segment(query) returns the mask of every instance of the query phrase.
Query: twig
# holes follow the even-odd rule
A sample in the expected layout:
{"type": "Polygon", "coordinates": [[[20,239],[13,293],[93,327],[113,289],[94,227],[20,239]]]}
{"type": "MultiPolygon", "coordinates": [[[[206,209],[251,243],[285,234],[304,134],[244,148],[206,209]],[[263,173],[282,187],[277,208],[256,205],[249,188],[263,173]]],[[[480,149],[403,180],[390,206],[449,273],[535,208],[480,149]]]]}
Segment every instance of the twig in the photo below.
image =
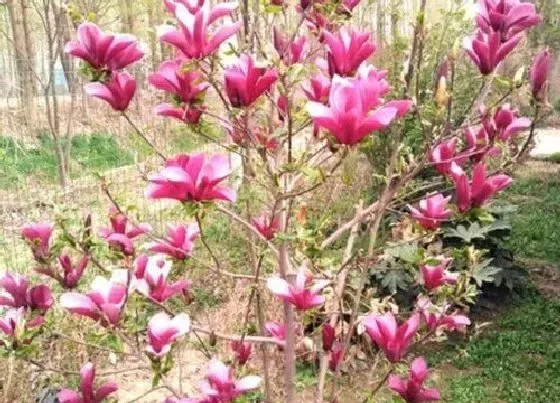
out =
{"type": "Polygon", "coordinates": [[[138,136],[142,138],[153,150],[163,161],[166,161],[167,159],[164,154],[161,153],[155,146],[147,137],[136,125],[124,110],[121,115],[126,119],[129,124],[134,130],[138,136]]]}
{"type": "Polygon", "coordinates": [[[195,214],[195,218],[198,224],[200,232],[200,238],[203,244],[209,253],[214,262],[216,266],[217,272],[220,273],[221,271],[221,267],[220,263],[218,259],[215,255],[207,242],[206,237],[204,233],[202,225],[202,221],[200,217],[200,214],[198,212],[195,214]]]}

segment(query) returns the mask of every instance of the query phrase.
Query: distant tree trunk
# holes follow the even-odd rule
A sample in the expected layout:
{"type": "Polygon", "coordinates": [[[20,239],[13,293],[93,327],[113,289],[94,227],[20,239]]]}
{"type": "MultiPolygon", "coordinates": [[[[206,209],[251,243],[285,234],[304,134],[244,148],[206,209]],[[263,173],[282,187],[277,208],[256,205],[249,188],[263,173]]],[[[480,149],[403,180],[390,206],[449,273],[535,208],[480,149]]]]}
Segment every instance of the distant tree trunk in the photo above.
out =
{"type": "Polygon", "coordinates": [[[150,55],[152,63],[152,70],[156,70],[158,66],[159,62],[158,53],[158,47],[157,34],[156,30],[159,23],[156,13],[156,8],[154,4],[150,1],[147,5],[147,14],[149,30],[149,37],[150,55]]]}
{"type": "Polygon", "coordinates": [[[33,43],[31,36],[30,26],[29,22],[30,8],[29,0],[21,0],[22,27],[24,38],[27,62],[25,65],[26,83],[25,89],[30,97],[35,97],[37,90],[37,85],[34,73],[35,65],[35,59],[34,57],[35,53],[33,43]]]}
{"type": "Polygon", "coordinates": [[[379,47],[383,47],[385,42],[385,11],[386,13],[385,4],[385,0],[378,0],[376,13],[377,15],[376,21],[377,25],[376,29],[377,39],[377,43],[379,47]]]}
{"type": "Polygon", "coordinates": [[[121,25],[121,31],[129,33],[134,35],[134,12],[133,14],[134,5],[132,0],[119,0],[119,14],[121,25]]]}
{"type": "Polygon", "coordinates": [[[31,94],[26,91],[27,71],[28,56],[25,41],[25,36],[23,26],[21,7],[21,2],[18,0],[6,0],[12,33],[12,40],[14,51],[17,77],[18,95],[21,107],[26,111],[30,110],[31,102],[31,94]]]}

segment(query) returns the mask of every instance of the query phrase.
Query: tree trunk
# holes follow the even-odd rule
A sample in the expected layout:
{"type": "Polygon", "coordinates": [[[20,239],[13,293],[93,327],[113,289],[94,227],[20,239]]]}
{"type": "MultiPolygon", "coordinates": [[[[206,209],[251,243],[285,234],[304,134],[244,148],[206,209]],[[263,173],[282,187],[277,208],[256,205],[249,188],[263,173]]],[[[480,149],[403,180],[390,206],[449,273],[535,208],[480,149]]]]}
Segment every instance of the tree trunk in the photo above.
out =
{"type": "Polygon", "coordinates": [[[26,52],[27,63],[25,65],[26,83],[25,90],[29,95],[30,97],[34,97],[37,92],[37,85],[34,72],[35,70],[34,48],[29,25],[30,15],[30,0],[21,0],[22,27],[26,52]]]}
{"type": "Polygon", "coordinates": [[[12,32],[12,43],[14,50],[17,77],[18,97],[21,107],[26,111],[30,110],[30,106],[31,94],[26,91],[27,69],[26,65],[28,61],[22,17],[21,6],[21,2],[18,0],[8,0],[6,1],[12,32]]]}

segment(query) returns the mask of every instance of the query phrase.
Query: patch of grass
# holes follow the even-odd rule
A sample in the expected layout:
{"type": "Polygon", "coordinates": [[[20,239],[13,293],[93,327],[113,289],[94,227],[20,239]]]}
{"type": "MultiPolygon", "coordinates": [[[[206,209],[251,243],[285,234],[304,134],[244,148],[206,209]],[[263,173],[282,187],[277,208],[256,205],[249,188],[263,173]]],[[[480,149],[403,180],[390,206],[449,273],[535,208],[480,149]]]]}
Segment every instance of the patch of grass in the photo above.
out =
{"type": "MultiPolygon", "coordinates": [[[[34,183],[55,183],[58,179],[58,163],[52,140],[49,136],[40,133],[38,145],[33,147],[24,144],[9,137],[0,136],[0,188],[11,189],[24,184],[27,178],[32,179],[34,183]]],[[[130,151],[119,146],[112,135],[95,133],[91,135],[78,135],[73,137],[70,152],[70,172],[72,176],[78,176],[84,173],[95,171],[101,171],[133,163],[133,155],[130,151]]]]}
{"type": "Polygon", "coordinates": [[[497,327],[488,333],[464,345],[449,345],[441,352],[433,353],[429,360],[433,362],[449,361],[458,371],[443,370],[443,376],[447,384],[443,389],[445,401],[460,402],[497,402],[536,403],[557,401],[560,394],[560,384],[557,377],[560,372],[560,303],[548,300],[534,291],[529,291],[525,296],[521,297],[516,306],[508,310],[496,323],[497,327]],[[473,367],[480,370],[462,377],[460,369],[472,369],[473,367]]]}
{"type": "Polygon", "coordinates": [[[560,220],[560,169],[544,169],[526,173],[516,178],[508,190],[501,197],[518,206],[518,211],[512,216],[512,230],[510,239],[506,242],[506,246],[512,249],[517,257],[533,259],[541,259],[556,263],[560,261],[560,228],[558,224],[560,220]]]}

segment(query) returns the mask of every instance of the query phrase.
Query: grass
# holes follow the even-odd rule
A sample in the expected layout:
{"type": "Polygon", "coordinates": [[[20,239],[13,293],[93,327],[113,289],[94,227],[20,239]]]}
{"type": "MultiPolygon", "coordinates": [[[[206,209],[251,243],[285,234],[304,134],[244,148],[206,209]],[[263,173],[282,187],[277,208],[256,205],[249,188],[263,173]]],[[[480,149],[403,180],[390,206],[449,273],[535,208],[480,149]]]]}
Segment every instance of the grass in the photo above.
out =
{"type": "Polygon", "coordinates": [[[518,206],[518,211],[512,216],[512,234],[506,245],[520,258],[546,260],[553,263],[560,262],[560,215],[560,166],[543,162],[541,163],[532,163],[521,171],[509,189],[505,192],[502,198],[518,206]]]}
{"type": "Polygon", "coordinates": [[[438,363],[446,369],[442,371],[444,397],[445,401],[460,403],[465,402],[503,402],[530,403],[557,401],[560,391],[558,379],[560,372],[560,303],[549,300],[530,289],[526,294],[518,299],[513,307],[509,308],[497,320],[495,328],[481,337],[462,345],[449,345],[441,352],[435,353],[428,357],[433,365],[438,363]],[[442,362],[451,363],[452,369],[447,368],[442,362]]]}
{"type": "MultiPolygon", "coordinates": [[[[58,177],[58,164],[52,140],[47,135],[40,135],[38,146],[31,147],[9,137],[0,136],[0,188],[11,189],[24,184],[28,178],[41,183],[56,182],[58,177]]],[[[119,146],[112,135],[100,133],[95,133],[91,135],[77,135],[73,137],[70,152],[71,176],[78,176],[84,173],[95,171],[100,171],[133,163],[134,159],[132,152],[119,146]]]]}

